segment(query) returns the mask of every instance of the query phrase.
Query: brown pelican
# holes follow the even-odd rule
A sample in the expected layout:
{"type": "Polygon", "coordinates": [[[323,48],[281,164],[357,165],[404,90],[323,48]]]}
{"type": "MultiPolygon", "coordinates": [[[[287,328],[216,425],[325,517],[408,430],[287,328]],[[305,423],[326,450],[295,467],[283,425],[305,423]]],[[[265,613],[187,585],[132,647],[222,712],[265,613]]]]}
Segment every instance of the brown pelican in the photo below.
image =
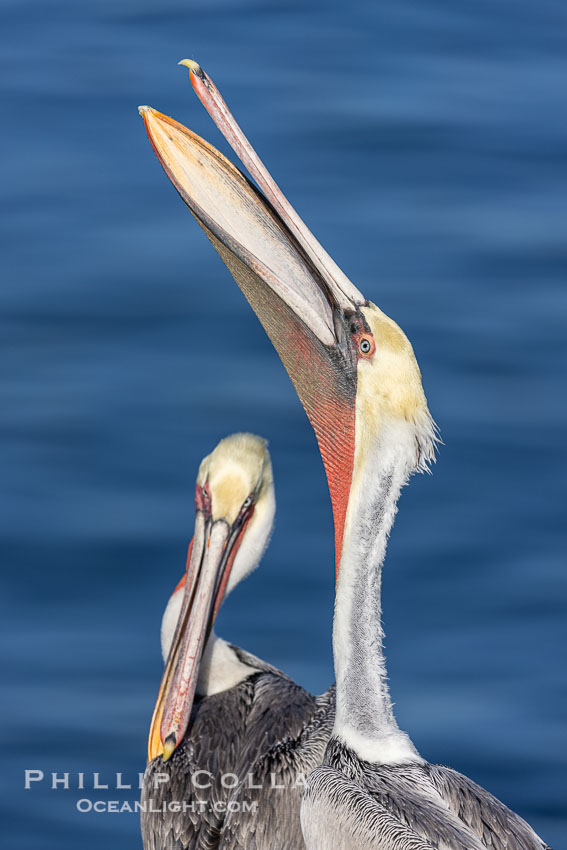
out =
{"type": "Polygon", "coordinates": [[[166,665],[150,729],[149,760],[142,789],[142,833],[145,850],[229,847],[281,848],[304,849],[299,817],[301,793],[306,775],[320,762],[331,733],[334,715],[334,689],[316,699],[272,666],[216,636],[212,625],[224,597],[258,565],[270,536],[276,507],[271,464],[265,440],[250,434],[236,434],[222,440],[201,463],[196,484],[196,512],[194,536],[190,546],[185,576],[175,589],[164,612],[161,633],[162,651],[166,665]]]}
{"type": "Polygon", "coordinates": [[[337,692],[336,721],[322,765],[310,775],[302,806],[302,824],[307,848],[351,848],[364,846],[389,850],[477,850],[484,847],[513,850],[540,850],[545,846],[525,821],[472,781],[449,768],[427,763],[395,721],[387,686],[380,607],[381,569],[400,490],[413,472],[425,469],[434,456],[436,430],[428,408],[412,346],[397,324],[363,296],[331,260],[283,196],[246,139],[212,81],[196,63],[185,60],[195,91],[264,194],[258,191],[225,157],[182,125],[147,107],[141,109],[152,145],[167,174],[220,255],[263,324],[291,378],[315,430],[329,482],[335,523],[337,583],[333,639],[337,692]]]}

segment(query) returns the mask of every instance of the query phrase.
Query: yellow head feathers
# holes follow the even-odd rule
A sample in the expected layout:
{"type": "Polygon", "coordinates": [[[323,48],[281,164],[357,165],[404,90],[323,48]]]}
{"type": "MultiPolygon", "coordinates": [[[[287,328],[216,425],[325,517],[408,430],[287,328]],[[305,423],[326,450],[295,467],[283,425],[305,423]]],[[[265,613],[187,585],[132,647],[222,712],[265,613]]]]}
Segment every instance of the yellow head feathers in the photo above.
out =
{"type": "Polygon", "coordinates": [[[223,518],[231,525],[237,517],[244,502],[250,495],[255,494],[257,503],[266,491],[273,486],[273,476],[270,458],[266,442],[263,438],[247,433],[237,433],[229,436],[220,441],[212,453],[202,460],[196,482],[202,487],[207,481],[211,497],[213,520],[223,518]]]}
{"type": "Polygon", "coordinates": [[[375,342],[375,354],[369,359],[360,359],[358,363],[358,379],[356,409],[357,450],[361,449],[385,428],[407,423],[415,448],[415,469],[424,469],[434,458],[437,439],[435,424],[428,409],[420,372],[411,343],[399,326],[376,306],[370,303],[361,309],[375,342]]]}

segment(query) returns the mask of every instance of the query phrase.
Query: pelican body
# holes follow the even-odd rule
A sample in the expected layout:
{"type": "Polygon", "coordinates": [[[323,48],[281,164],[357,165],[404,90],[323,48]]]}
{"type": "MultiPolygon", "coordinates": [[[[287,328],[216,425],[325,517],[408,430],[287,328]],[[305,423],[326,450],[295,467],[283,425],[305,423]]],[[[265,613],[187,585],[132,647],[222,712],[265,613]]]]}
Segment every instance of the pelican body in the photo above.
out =
{"type": "Polygon", "coordinates": [[[145,850],[177,850],[224,847],[304,849],[300,823],[300,803],[306,775],[321,761],[334,719],[334,691],[315,698],[277,669],[214,634],[213,623],[223,598],[257,566],[268,542],[276,509],[271,463],[264,439],[248,434],[236,434],[226,438],[202,461],[197,479],[195,533],[189,549],[186,572],[168,602],[162,619],[161,640],[165,668],[149,735],[149,759],[142,790],[142,836],[145,850]]]}
{"type": "Polygon", "coordinates": [[[178,123],[148,107],[140,108],[152,146],[165,171],[229,270],[262,323],[289,374],[314,429],[328,479],[335,525],[336,587],[333,644],[336,684],[336,712],[333,731],[321,765],[310,774],[300,811],[307,850],[347,850],[363,847],[379,850],[480,850],[542,850],[546,845],[525,822],[479,786],[453,770],[425,762],[406,733],[397,726],[388,690],[381,621],[381,577],[388,536],[392,527],[401,489],[414,472],[425,470],[434,459],[437,434],[423,390],[420,371],[411,344],[398,325],[362,295],[326,253],[284,197],[237,124],[213,82],[196,63],[185,60],[195,92],[260,189],[256,188],[218,151],[178,123]]]}

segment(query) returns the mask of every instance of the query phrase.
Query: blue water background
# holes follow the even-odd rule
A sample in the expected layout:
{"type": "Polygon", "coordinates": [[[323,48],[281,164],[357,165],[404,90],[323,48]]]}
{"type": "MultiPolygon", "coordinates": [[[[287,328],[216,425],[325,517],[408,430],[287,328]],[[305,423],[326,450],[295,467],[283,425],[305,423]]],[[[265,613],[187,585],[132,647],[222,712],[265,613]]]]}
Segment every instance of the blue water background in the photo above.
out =
{"type": "Polygon", "coordinates": [[[269,437],[277,483],[278,525],[261,569],[234,593],[222,614],[218,632],[274,663],[316,692],[332,681],[330,638],[333,589],[332,527],[328,496],[314,438],[283,368],[247,304],[167,180],[149,147],[136,106],[149,102],[227,150],[175,62],[188,55],[205,65],[286,193],[327,248],[361,290],[400,323],[414,342],[430,404],[445,441],[432,477],[420,475],[404,492],[388,555],[384,599],[388,659],[397,715],[425,756],[465,771],[526,817],[556,849],[567,842],[565,469],[566,443],[567,8],[555,0],[460,3],[450,0],[269,3],[265,0],[102,0],[95,2],[4,0],[1,5],[2,201],[1,370],[2,568],[2,819],[9,850],[140,848],[137,815],[78,813],[79,798],[136,800],[138,791],[113,791],[118,771],[126,784],[144,767],[147,729],[161,672],[158,633],[163,606],[183,569],[192,524],[194,479],[199,461],[224,434],[244,428],[269,437]],[[50,772],[70,772],[70,791],[49,789],[50,772]],[[24,769],[43,769],[47,780],[24,791],[24,769]],[[92,791],[95,770],[110,791],[92,791]],[[77,790],[77,772],[85,772],[85,791],[77,790]]]}

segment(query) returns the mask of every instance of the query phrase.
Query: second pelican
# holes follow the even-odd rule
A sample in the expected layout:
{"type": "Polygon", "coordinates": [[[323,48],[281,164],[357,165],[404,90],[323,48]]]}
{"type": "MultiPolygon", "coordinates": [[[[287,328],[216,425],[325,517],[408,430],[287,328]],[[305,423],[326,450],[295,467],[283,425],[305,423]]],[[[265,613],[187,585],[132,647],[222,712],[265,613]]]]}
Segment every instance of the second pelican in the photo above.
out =
{"type": "Polygon", "coordinates": [[[184,850],[188,848],[246,847],[261,850],[300,850],[304,847],[299,816],[304,778],[321,760],[332,729],[334,717],[334,688],[315,698],[274,667],[216,636],[212,627],[223,598],[258,565],[270,536],[276,511],[271,460],[264,440],[250,434],[234,434],[221,441],[201,463],[197,479],[195,530],[188,557],[186,573],[169,600],[163,616],[161,638],[165,668],[149,735],[149,761],[142,790],[142,833],[145,850],[184,850]]]}

